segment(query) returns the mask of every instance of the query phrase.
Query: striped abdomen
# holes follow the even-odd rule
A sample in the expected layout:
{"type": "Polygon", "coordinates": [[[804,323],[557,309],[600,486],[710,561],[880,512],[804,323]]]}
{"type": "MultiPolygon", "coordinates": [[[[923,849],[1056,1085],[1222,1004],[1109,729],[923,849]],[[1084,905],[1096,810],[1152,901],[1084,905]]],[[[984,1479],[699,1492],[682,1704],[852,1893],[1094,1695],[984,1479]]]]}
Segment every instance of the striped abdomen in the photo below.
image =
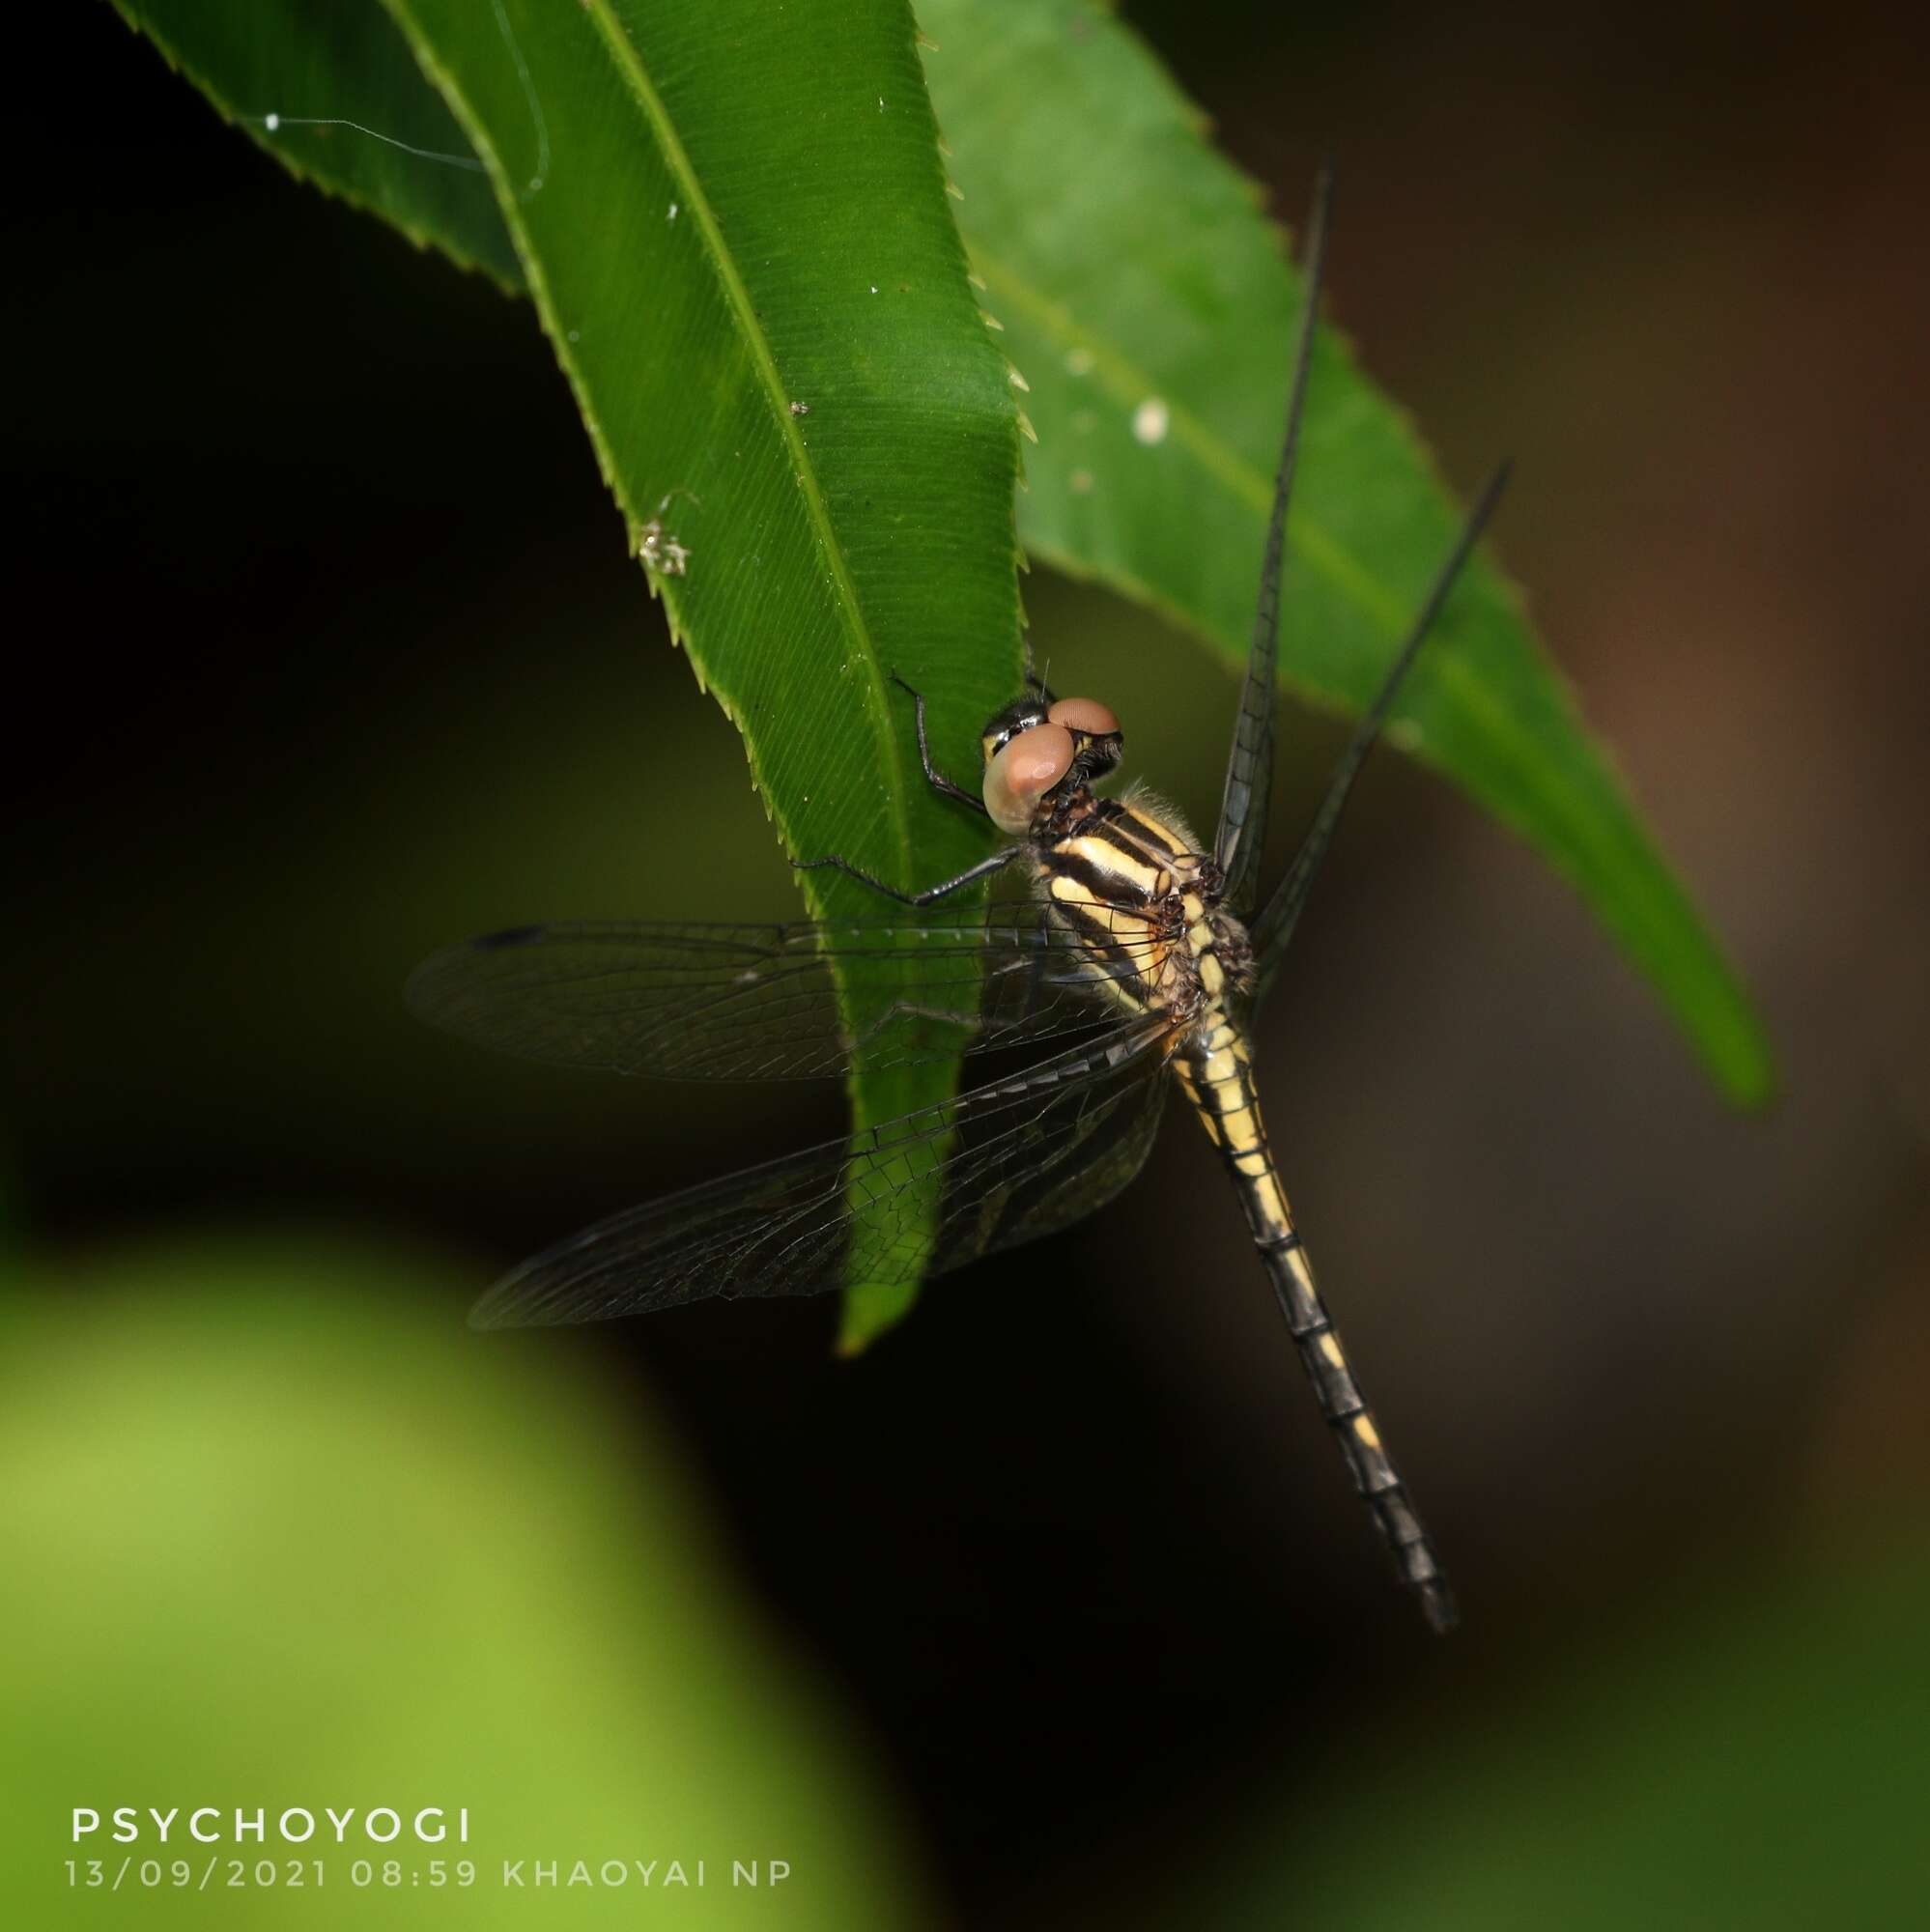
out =
{"type": "Polygon", "coordinates": [[[1355,1482],[1395,1558],[1404,1581],[1418,1593],[1430,1623],[1437,1630],[1449,1629],[1457,1619],[1453,1599],[1433,1546],[1379,1435],[1318,1290],[1270,1153],[1252,1078],[1249,1050],[1229,1019],[1216,1014],[1204,1023],[1200,1037],[1173,1060],[1178,1078],[1235,1178],[1263,1264],[1273,1284],[1300,1358],[1355,1482]]]}

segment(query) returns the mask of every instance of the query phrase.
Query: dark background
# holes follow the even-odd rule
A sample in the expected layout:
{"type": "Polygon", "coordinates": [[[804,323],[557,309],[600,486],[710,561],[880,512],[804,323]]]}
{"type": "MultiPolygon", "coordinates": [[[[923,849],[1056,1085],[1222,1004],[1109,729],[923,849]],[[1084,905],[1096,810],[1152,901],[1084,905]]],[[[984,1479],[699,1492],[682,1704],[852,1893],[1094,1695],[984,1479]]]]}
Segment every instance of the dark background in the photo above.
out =
{"type": "MultiPolygon", "coordinates": [[[[1130,9],[1281,209],[1297,209],[1322,147],[1341,159],[1332,308],[1463,489],[1502,451],[1518,466],[1497,540],[1559,662],[1761,1002],[1782,1064],[1780,1101],[1762,1119],[1729,1113],[1567,889],[1454,794],[1387,755],[1371,772],[1264,1027],[1272,1132],[1329,1293],[1461,1586],[1467,1628],[1437,1646],[1390,1585],[1322,1435],[1209,1153],[1176,1118],[1144,1180],[1095,1226],[942,1285],[862,1363],[834,1363],[828,1305],[714,1306],[609,1329],[487,1344],[618,1360],[700,1469],[735,1563],[898,1777],[941,1888],[987,1924],[1148,1899],[1270,1801],[1285,1850],[1340,1751],[1359,1776],[1484,1735],[1555,1687],[1602,1676],[1920,1540],[1930,1487],[1924,720],[1930,446],[1930,156],[1917,59],[1881,12],[1579,7],[1545,20],[1396,4],[1290,21],[1268,7],[1130,9]]],[[[464,1256],[475,1280],[599,1213],[837,1128],[837,1097],[630,1088],[496,1064],[411,1028],[396,992],[413,959],[453,936],[553,914],[781,914],[795,903],[732,733],[668,645],[531,314],[285,177],[215,118],[100,5],[46,22],[45,84],[16,99],[9,453],[15,500],[1,1047],[17,1198],[38,1249],[81,1254],[156,1226],[310,1222],[368,1227],[464,1256]]],[[[1134,766],[1209,818],[1234,686],[1204,651],[1127,607],[1038,573],[1027,605],[1061,687],[1103,692],[1127,719],[1134,766]]],[[[1305,812],[1338,732],[1295,714],[1281,814],[1305,812]]]]}

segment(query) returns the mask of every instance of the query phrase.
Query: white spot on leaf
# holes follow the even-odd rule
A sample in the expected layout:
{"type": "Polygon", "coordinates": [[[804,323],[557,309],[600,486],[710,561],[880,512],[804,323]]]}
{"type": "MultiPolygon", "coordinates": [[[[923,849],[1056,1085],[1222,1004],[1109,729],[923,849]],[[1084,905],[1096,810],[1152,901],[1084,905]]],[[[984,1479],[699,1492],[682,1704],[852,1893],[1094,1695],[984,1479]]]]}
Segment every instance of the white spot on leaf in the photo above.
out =
{"type": "Polygon", "coordinates": [[[1157,445],[1166,438],[1170,424],[1170,414],[1167,404],[1158,396],[1150,396],[1141,403],[1132,417],[1132,432],[1137,440],[1148,446],[1157,445]]]}

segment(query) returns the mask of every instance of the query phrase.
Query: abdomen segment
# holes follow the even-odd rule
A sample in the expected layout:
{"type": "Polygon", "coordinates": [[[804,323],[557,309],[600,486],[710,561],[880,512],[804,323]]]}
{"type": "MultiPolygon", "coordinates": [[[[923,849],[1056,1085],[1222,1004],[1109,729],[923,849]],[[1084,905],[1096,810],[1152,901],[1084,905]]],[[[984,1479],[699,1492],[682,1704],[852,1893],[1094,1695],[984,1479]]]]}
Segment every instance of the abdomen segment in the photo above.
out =
{"type": "Polygon", "coordinates": [[[1454,1601],[1431,1539],[1387,1451],[1314,1277],[1268,1148],[1245,1046],[1230,1024],[1220,1021],[1195,1052],[1176,1056],[1175,1071],[1235,1180],[1260,1256],[1276,1292],[1293,1343],[1351,1474],[1394,1559],[1404,1582],[1417,1594],[1429,1622],[1437,1631],[1448,1631],[1458,1619],[1454,1601]]]}

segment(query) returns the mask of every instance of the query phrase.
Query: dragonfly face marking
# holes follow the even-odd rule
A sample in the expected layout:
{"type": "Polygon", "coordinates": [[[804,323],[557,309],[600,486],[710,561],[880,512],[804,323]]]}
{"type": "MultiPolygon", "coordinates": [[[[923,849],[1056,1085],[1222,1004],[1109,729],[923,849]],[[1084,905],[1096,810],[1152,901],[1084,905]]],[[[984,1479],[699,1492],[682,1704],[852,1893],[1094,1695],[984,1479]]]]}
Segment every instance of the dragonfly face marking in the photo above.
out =
{"type": "Polygon", "coordinates": [[[1171,1085],[1178,1087],[1222,1157],[1297,1354],[1355,1485],[1401,1576],[1437,1630],[1456,1616],[1436,1554],[1381,1438],[1320,1293],[1266,1138],[1249,1034],[1357,772],[1502,487],[1499,470],[1483,492],[1339,762],[1298,856],[1263,901],[1257,877],[1271,771],[1279,586],[1330,192],[1323,173],[1309,230],[1307,282],[1253,638],[1214,840],[1204,847],[1178,815],[1142,789],[1104,799],[1093,789],[1124,755],[1120,719],[1097,699],[1055,697],[1039,677],[983,726],[979,791],[956,783],[931,762],[923,698],[913,692],[921,763],[934,792],[988,819],[1011,841],[954,878],[906,893],[834,856],[801,864],[836,866],[904,908],[869,923],[706,925],[637,921],[523,927],[437,954],[411,979],[410,1001],[424,1017],[474,1039],[552,1063],[669,1077],[809,1078],[965,1056],[961,1087],[947,1100],[789,1157],[615,1215],[520,1264],[484,1296],[471,1319],[479,1326],[582,1321],[646,1312],[711,1296],[790,1294],[928,1278],[1078,1222],[1114,1198],[1145,1162],[1171,1085]],[[1031,904],[951,914],[942,903],[969,884],[1016,865],[1030,874],[1031,904]],[[973,1082],[974,1053],[1050,1044],[1022,1073],[973,1082]],[[843,1017],[851,1002],[873,1018],[854,1037],[843,1017]]]}

